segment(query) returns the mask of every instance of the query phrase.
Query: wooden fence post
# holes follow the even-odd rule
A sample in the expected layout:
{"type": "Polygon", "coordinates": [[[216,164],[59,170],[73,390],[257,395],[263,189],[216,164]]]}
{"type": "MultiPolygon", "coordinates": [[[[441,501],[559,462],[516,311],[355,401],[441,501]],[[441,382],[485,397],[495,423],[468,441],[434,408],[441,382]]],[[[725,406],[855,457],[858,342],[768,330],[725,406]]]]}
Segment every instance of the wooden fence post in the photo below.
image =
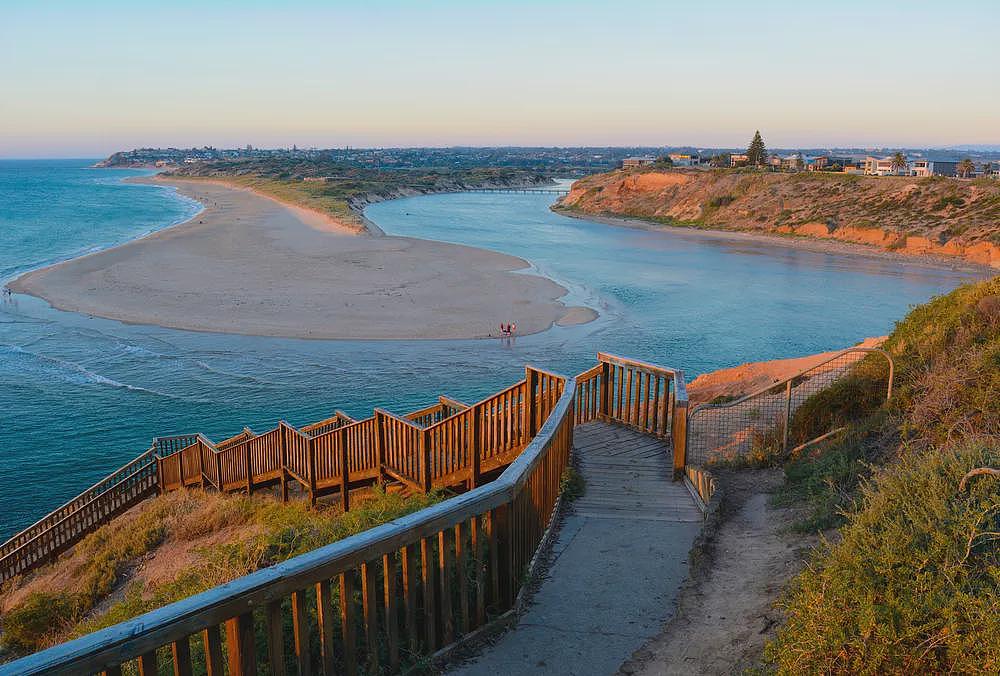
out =
{"type": "Polygon", "coordinates": [[[671,432],[673,451],[674,481],[683,479],[686,463],[687,429],[688,403],[686,399],[680,400],[674,399],[673,414],[671,425],[671,432]]]}
{"type": "Polygon", "coordinates": [[[197,442],[198,456],[199,484],[200,488],[204,491],[205,485],[204,451],[204,445],[200,437],[197,442]]]}
{"type": "Polygon", "coordinates": [[[350,503],[349,461],[348,436],[345,428],[341,428],[340,432],[341,450],[341,494],[342,508],[344,512],[349,511],[350,503]]]}
{"type": "Polygon", "coordinates": [[[288,502],[288,487],[287,454],[287,426],[284,421],[279,421],[279,461],[281,470],[281,477],[280,481],[282,502],[288,502]]]}
{"type": "Polygon", "coordinates": [[[246,483],[246,490],[248,496],[252,494],[253,483],[252,480],[252,471],[251,454],[249,444],[244,444],[245,461],[246,483]]]}
{"type": "Polygon", "coordinates": [[[536,434],[537,430],[536,421],[538,405],[538,395],[536,394],[537,382],[537,373],[529,366],[525,368],[526,391],[525,414],[525,429],[527,436],[524,443],[530,443],[536,434]]]}
{"type": "Polygon", "coordinates": [[[599,416],[604,422],[609,421],[610,417],[611,385],[611,365],[607,362],[601,362],[602,369],[601,378],[599,416]]]}
{"type": "Polygon", "coordinates": [[[468,449],[470,464],[470,476],[468,488],[471,490],[479,486],[481,481],[481,442],[480,438],[482,429],[481,418],[484,413],[485,408],[480,406],[470,409],[470,424],[468,449]]]}
{"type": "Polygon", "coordinates": [[[156,461],[157,477],[158,491],[161,496],[166,492],[164,483],[162,465],[162,458],[158,456],[154,456],[156,461]]]}
{"type": "Polygon", "coordinates": [[[308,454],[308,470],[309,474],[307,478],[309,483],[310,501],[311,506],[316,506],[317,473],[316,458],[315,441],[314,437],[310,437],[307,444],[308,454]]]}
{"type": "Polygon", "coordinates": [[[432,477],[431,454],[430,431],[425,429],[420,432],[420,450],[423,466],[423,487],[425,492],[428,493],[432,490],[432,477]]]}
{"type": "Polygon", "coordinates": [[[376,455],[377,471],[378,471],[377,482],[381,485],[385,483],[386,451],[386,445],[384,415],[381,411],[375,409],[374,414],[375,436],[376,455]]]}

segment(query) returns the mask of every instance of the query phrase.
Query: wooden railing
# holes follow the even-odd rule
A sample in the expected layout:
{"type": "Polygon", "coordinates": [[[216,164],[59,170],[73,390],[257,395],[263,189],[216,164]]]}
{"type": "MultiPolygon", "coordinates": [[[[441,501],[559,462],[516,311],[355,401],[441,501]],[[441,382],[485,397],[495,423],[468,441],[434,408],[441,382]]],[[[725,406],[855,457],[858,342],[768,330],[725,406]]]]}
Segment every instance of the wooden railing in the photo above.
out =
{"type": "MultiPolygon", "coordinates": [[[[0,667],[2,673],[35,674],[120,673],[126,664],[148,674],[170,666],[175,674],[191,674],[194,666],[211,674],[255,674],[262,669],[278,674],[297,667],[298,673],[356,673],[360,666],[373,673],[414,666],[513,608],[531,562],[551,522],[572,443],[576,381],[529,368],[525,381],[425,429],[385,412],[312,438],[341,451],[321,454],[346,474],[366,467],[367,456],[357,456],[357,439],[365,439],[396,473],[476,477],[475,458],[501,458],[510,449],[526,444],[497,479],[433,506],[123,623],[0,667]],[[402,456],[413,450],[415,437],[439,451],[429,465],[407,465],[402,456]],[[488,444],[498,439],[502,450],[476,448],[475,439],[488,444]],[[393,446],[384,445],[383,434],[394,436],[393,446]]],[[[247,441],[226,451],[248,454],[251,473],[274,470],[247,441]]],[[[294,430],[279,424],[277,438],[287,440],[294,430]]]]}
{"type": "Polygon", "coordinates": [[[469,405],[454,399],[441,395],[437,404],[406,414],[405,418],[412,421],[421,426],[425,427],[429,426],[469,408],[469,405]]]}
{"type": "Polygon", "coordinates": [[[576,424],[597,420],[622,424],[659,438],[672,440],[674,476],[680,480],[686,463],[687,419],[688,402],[683,371],[604,353],[598,353],[598,365],[577,376],[577,393],[574,413],[576,424]]]}
{"type": "Polygon", "coordinates": [[[158,487],[154,450],[152,448],[9,540],[0,547],[0,581],[4,581],[49,561],[75,544],[84,536],[145,498],[156,494],[158,487]]]}
{"type": "Polygon", "coordinates": [[[686,463],[688,406],[683,372],[600,352],[598,365],[571,379],[528,366],[524,380],[471,406],[448,400],[401,417],[379,408],[367,419],[355,421],[341,414],[298,430],[284,422],[260,436],[247,430],[216,445],[202,435],[157,438],[149,451],[3,545],[4,565],[22,571],[39,557],[49,557],[73,543],[73,538],[152,492],[195,485],[245,491],[280,483],[285,498],[290,480],[300,483],[312,498],[324,491],[338,491],[347,510],[351,487],[390,477],[416,489],[465,484],[468,490],[441,503],[101,631],[0,666],[0,674],[50,674],[158,672],[246,675],[259,673],[346,673],[421,670],[429,658],[513,610],[553,519],[563,473],[569,462],[574,425],[595,421],[618,423],[671,442],[676,479],[684,479],[705,508],[716,491],[715,477],[686,463]]]}
{"type": "MultiPolygon", "coordinates": [[[[225,492],[280,488],[282,499],[288,499],[290,486],[298,485],[314,504],[323,495],[338,493],[342,508],[349,510],[351,490],[382,481],[398,481],[415,490],[430,490],[433,486],[475,488],[509,464],[525,447],[562,393],[563,377],[528,366],[525,379],[473,405],[442,396],[436,404],[400,417],[379,408],[369,419],[354,420],[342,412],[297,430],[285,422],[259,435],[248,429],[216,444],[200,433],[155,438],[152,449],[4,544],[0,550],[0,582],[48,561],[109,519],[147,496],[188,487],[210,487],[225,492]]],[[[657,436],[667,436],[673,410],[682,403],[675,393],[684,389],[680,372],[600,353],[600,364],[580,375],[574,417],[576,424],[596,419],[632,425],[657,436]]]]}
{"type": "Polygon", "coordinates": [[[334,415],[329,418],[302,427],[300,431],[309,436],[314,437],[350,424],[356,421],[343,412],[338,410],[334,415]]]}

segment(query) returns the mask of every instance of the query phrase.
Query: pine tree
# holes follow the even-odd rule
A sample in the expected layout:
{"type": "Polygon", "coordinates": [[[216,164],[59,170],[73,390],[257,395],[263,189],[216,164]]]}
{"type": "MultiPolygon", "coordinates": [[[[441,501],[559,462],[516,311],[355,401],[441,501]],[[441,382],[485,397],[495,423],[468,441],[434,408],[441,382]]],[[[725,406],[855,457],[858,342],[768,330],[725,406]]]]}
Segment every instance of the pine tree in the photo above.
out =
{"type": "Polygon", "coordinates": [[[767,162],[767,151],[759,130],[755,134],[747,150],[747,161],[750,166],[764,166],[767,162]]]}

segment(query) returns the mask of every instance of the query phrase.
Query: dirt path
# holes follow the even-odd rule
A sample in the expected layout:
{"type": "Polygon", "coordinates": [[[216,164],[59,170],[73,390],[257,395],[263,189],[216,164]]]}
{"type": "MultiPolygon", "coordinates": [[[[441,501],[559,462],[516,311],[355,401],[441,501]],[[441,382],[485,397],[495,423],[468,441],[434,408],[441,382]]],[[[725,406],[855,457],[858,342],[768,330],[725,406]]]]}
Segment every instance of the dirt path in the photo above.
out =
{"type": "Polygon", "coordinates": [[[720,481],[724,495],[715,526],[707,526],[699,557],[692,564],[692,575],[681,594],[677,613],[665,626],[662,632],[639,650],[620,669],[619,674],[651,676],[665,674],[739,674],[759,664],[765,642],[772,638],[782,616],[772,607],[788,580],[802,568],[809,551],[819,539],[789,532],[788,528],[797,515],[793,508],[777,508],[770,505],[770,494],[783,482],[780,469],[722,473],[720,481]]]}

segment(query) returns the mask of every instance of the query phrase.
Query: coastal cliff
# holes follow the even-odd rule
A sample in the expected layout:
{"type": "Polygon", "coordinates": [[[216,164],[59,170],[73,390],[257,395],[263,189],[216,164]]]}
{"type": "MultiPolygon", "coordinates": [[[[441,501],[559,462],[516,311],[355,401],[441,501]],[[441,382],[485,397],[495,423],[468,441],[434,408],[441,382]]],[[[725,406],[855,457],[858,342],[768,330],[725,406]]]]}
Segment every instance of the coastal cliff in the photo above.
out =
{"type": "Polygon", "coordinates": [[[875,177],[815,172],[788,174],[725,170],[657,170],[617,171],[585,177],[573,184],[571,192],[553,208],[570,213],[640,219],[662,224],[838,240],[906,254],[958,257],[977,264],[1000,268],[1000,183],[986,179],[969,181],[945,178],[875,177]]]}

